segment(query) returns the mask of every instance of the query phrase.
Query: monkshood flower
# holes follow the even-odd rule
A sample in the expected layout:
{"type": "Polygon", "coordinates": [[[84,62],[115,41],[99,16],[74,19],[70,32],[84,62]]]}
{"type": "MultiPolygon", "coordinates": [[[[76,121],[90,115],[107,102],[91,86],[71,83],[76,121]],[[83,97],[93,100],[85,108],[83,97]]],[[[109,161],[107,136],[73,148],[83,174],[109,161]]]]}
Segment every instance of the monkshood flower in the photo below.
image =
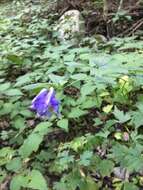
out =
{"type": "Polygon", "coordinates": [[[35,111],[37,113],[38,117],[43,117],[41,118],[49,117],[47,118],[51,117],[51,116],[53,112],[57,114],[57,116],[61,115],[59,113],[59,107],[60,103],[59,102],[56,98],[55,96],[55,92],[52,86],[49,91],[46,89],[45,88],[41,90],[37,96],[32,100],[32,105],[30,106],[31,110],[35,111]]]}

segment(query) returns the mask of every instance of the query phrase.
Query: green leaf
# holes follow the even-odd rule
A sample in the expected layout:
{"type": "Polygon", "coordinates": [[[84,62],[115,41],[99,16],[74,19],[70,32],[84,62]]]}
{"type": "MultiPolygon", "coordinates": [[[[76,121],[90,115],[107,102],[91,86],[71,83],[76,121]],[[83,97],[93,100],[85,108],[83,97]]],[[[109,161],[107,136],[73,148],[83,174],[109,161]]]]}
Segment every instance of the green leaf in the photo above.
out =
{"type": "Polygon", "coordinates": [[[75,74],[71,76],[72,79],[77,80],[87,80],[87,76],[88,77],[86,74],[80,73],[82,74],[75,74]]]}
{"type": "Polygon", "coordinates": [[[32,82],[32,75],[30,74],[26,74],[22,76],[21,75],[18,79],[17,77],[17,81],[14,86],[15,87],[21,86],[27,84],[28,84],[32,82]]]}
{"type": "Polygon", "coordinates": [[[108,105],[104,107],[103,106],[103,111],[108,114],[110,112],[111,112],[113,105],[108,105]]]}
{"type": "Polygon", "coordinates": [[[116,118],[117,120],[118,118],[119,123],[124,123],[131,119],[131,117],[128,113],[124,113],[124,112],[119,110],[119,108],[118,110],[116,106],[113,113],[116,118]]]}
{"type": "Polygon", "coordinates": [[[69,129],[68,128],[68,119],[62,119],[58,121],[57,124],[59,127],[63,129],[64,129],[67,133],[69,129]]]}
{"type": "Polygon", "coordinates": [[[24,129],[26,127],[25,123],[25,119],[23,117],[19,116],[17,117],[16,117],[15,121],[13,123],[13,127],[17,129],[24,129]]]}
{"type": "Polygon", "coordinates": [[[81,110],[81,109],[77,107],[78,108],[72,108],[72,109],[68,116],[70,118],[77,118],[81,116],[86,114],[88,112],[84,110],[81,110]]]}
{"type": "Polygon", "coordinates": [[[126,182],[125,181],[123,190],[139,190],[139,189],[134,183],[126,182]]]}
{"type": "Polygon", "coordinates": [[[138,127],[137,128],[143,125],[143,113],[142,112],[136,111],[137,112],[133,112],[132,117],[132,123],[136,126],[134,127],[138,127]]]}
{"type": "Polygon", "coordinates": [[[0,93],[2,93],[6,90],[10,88],[11,84],[10,82],[6,82],[8,83],[0,84],[0,93]]]}
{"type": "Polygon", "coordinates": [[[13,177],[10,184],[10,190],[20,190],[23,188],[21,187],[28,188],[29,188],[37,190],[48,190],[47,184],[46,181],[43,176],[40,172],[41,171],[35,170],[30,171],[32,172],[26,171],[23,172],[23,173],[13,177]]]}
{"type": "Polygon", "coordinates": [[[22,163],[20,158],[18,157],[13,159],[6,165],[7,170],[14,171],[12,172],[16,172],[22,167],[22,163]]]}
{"type": "Polygon", "coordinates": [[[24,158],[29,157],[32,152],[36,152],[38,149],[40,145],[43,140],[44,136],[45,135],[52,130],[49,127],[52,125],[48,122],[43,122],[41,123],[35,127],[35,129],[33,131],[24,142],[22,146],[20,147],[19,151],[20,155],[24,158]]]}
{"type": "Polygon", "coordinates": [[[1,166],[7,163],[11,160],[13,156],[15,151],[9,147],[5,147],[1,149],[0,150],[0,166],[1,166]]]}
{"type": "Polygon", "coordinates": [[[117,144],[115,145],[114,145],[111,151],[112,151],[112,153],[110,157],[114,159],[117,163],[120,163],[120,165],[123,169],[124,168],[128,169],[129,172],[133,172],[135,171],[137,172],[141,170],[142,168],[143,170],[143,159],[142,154],[141,154],[143,150],[143,146],[139,144],[138,144],[135,146],[128,148],[128,147],[124,145],[117,144]]]}
{"type": "Polygon", "coordinates": [[[61,182],[55,182],[54,187],[55,190],[67,190],[67,184],[63,181],[59,181],[61,182]]]}
{"type": "Polygon", "coordinates": [[[2,183],[6,177],[7,175],[6,171],[1,169],[0,170],[0,184],[2,184],[2,183]]]}
{"type": "Polygon", "coordinates": [[[28,177],[27,176],[25,177],[21,175],[16,175],[18,176],[14,176],[11,181],[10,186],[10,190],[21,190],[21,187],[26,187],[28,183],[28,177]]]}
{"type": "Polygon", "coordinates": [[[80,163],[79,161],[80,165],[86,166],[89,166],[90,165],[90,161],[92,157],[93,153],[94,152],[89,151],[85,151],[81,156],[80,154],[80,163]]]}
{"type": "Polygon", "coordinates": [[[80,185],[80,190],[99,190],[99,188],[97,184],[96,182],[95,184],[95,182],[91,177],[87,176],[85,180],[86,181],[81,184],[80,185]]]}
{"type": "Polygon", "coordinates": [[[50,74],[48,75],[51,81],[56,84],[61,84],[62,85],[66,83],[67,81],[65,77],[66,76],[59,76],[54,74],[50,74]]]}
{"type": "Polygon", "coordinates": [[[97,166],[97,169],[103,177],[105,176],[109,176],[113,170],[114,166],[114,163],[112,161],[108,160],[101,160],[97,166]]]}
{"type": "Polygon", "coordinates": [[[96,88],[96,86],[90,83],[87,83],[83,85],[81,89],[81,94],[82,96],[91,95],[91,94],[96,88]]]}
{"type": "Polygon", "coordinates": [[[12,111],[14,107],[12,103],[6,103],[2,106],[4,107],[0,110],[0,115],[4,115],[12,113],[12,111]]]}
{"type": "Polygon", "coordinates": [[[19,150],[19,154],[24,158],[27,158],[32,152],[36,152],[38,149],[43,139],[43,136],[42,136],[38,134],[31,134],[24,142],[22,146],[21,146],[19,150]]]}
{"type": "Polygon", "coordinates": [[[32,170],[29,176],[30,182],[29,182],[27,187],[30,188],[38,190],[48,190],[47,186],[46,181],[43,176],[40,172],[41,171],[36,170],[32,170]]]}
{"type": "Polygon", "coordinates": [[[8,96],[20,96],[24,94],[18,89],[10,89],[4,92],[4,94],[8,96]]]}
{"type": "Polygon", "coordinates": [[[37,133],[41,135],[44,135],[51,131],[53,129],[50,128],[51,124],[50,122],[42,122],[36,126],[32,133],[37,133]]]}
{"type": "Polygon", "coordinates": [[[9,54],[8,56],[7,54],[7,59],[16,64],[22,64],[23,62],[23,60],[18,56],[13,54],[9,54]]]}

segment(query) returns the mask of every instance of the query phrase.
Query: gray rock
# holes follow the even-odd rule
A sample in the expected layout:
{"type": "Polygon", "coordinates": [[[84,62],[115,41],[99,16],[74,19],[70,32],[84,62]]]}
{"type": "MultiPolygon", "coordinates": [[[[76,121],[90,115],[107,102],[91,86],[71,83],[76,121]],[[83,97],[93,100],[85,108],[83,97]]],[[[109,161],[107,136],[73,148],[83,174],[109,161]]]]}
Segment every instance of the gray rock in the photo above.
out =
{"type": "Polygon", "coordinates": [[[118,178],[124,180],[128,180],[130,175],[128,171],[124,168],[119,167],[115,167],[113,171],[114,174],[116,178],[118,178]]]}
{"type": "Polygon", "coordinates": [[[58,23],[54,29],[54,30],[58,32],[58,38],[62,41],[74,41],[84,36],[85,29],[85,25],[83,17],[82,17],[80,12],[77,10],[71,10],[66,12],[60,17],[62,18],[60,18],[58,23]]]}

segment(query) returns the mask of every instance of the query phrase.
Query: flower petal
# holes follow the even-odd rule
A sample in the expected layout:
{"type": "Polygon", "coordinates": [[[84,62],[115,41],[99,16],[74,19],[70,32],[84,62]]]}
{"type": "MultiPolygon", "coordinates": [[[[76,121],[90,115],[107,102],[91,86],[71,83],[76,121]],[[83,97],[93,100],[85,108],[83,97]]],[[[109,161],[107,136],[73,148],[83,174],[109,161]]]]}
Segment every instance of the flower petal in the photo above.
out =
{"type": "Polygon", "coordinates": [[[51,87],[49,91],[49,93],[47,89],[42,89],[38,95],[33,99],[32,104],[30,108],[36,112],[39,117],[46,117],[50,118],[52,114],[52,111],[56,113],[58,116],[59,114],[59,104],[60,104],[58,100],[57,100],[55,96],[55,92],[53,88],[51,87]]]}
{"type": "Polygon", "coordinates": [[[55,97],[56,96],[53,96],[50,103],[51,103],[51,106],[54,112],[59,115],[59,107],[60,103],[59,102],[55,97]]]}
{"type": "Polygon", "coordinates": [[[33,99],[31,109],[32,109],[38,113],[38,114],[42,116],[43,114],[44,116],[47,110],[48,106],[46,103],[48,93],[47,89],[42,89],[44,90],[41,90],[39,94],[33,99]]]}

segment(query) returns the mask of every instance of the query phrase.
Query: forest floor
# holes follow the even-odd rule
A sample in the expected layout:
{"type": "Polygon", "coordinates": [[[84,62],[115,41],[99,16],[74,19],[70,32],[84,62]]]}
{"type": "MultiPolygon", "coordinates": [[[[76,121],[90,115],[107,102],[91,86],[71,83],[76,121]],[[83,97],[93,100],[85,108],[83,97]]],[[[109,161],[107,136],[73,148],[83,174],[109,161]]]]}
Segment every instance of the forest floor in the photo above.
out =
{"type": "Polygon", "coordinates": [[[5,3],[0,3],[0,123],[0,190],[19,190],[23,189],[54,190],[139,190],[143,189],[143,98],[143,33],[142,6],[135,1],[131,0],[122,5],[121,10],[117,1],[110,2],[108,11],[109,15],[104,15],[103,6],[99,0],[98,3],[93,4],[88,1],[72,1],[59,1],[55,4],[48,2],[48,7],[44,4],[32,3],[24,4],[22,1],[19,5],[18,1],[5,3]],[[57,38],[57,34],[53,32],[53,27],[56,23],[61,13],[74,8],[81,10],[86,22],[86,36],[77,44],[68,43],[66,44],[60,43],[57,38]],[[52,116],[46,119],[40,118],[33,112],[29,108],[33,99],[43,88],[50,89],[50,87],[54,87],[56,96],[60,103],[60,117],[55,114],[52,106],[50,105],[52,116]]]}

